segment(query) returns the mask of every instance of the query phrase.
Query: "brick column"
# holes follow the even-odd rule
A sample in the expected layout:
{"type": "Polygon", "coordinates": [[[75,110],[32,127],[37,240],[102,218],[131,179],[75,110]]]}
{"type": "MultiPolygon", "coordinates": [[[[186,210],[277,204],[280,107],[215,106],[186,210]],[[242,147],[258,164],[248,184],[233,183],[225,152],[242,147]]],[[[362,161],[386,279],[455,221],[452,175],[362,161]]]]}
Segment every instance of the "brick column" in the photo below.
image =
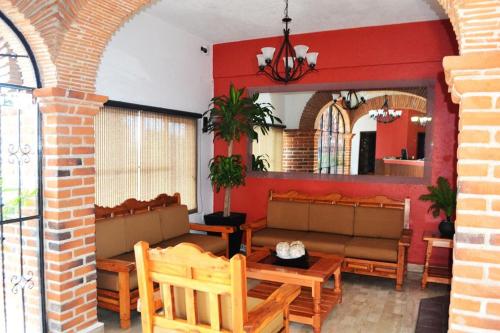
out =
{"type": "Polygon", "coordinates": [[[42,132],[43,142],[43,167],[46,287],[49,328],[51,332],[81,332],[90,331],[102,325],[97,320],[94,207],[95,185],[94,117],[108,97],[57,88],[45,88],[34,91],[42,114],[43,126],[42,132]]]}
{"type": "Polygon", "coordinates": [[[284,172],[314,172],[314,161],[316,157],[315,144],[314,140],[315,138],[315,130],[303,130],[297,129],[289,130],[285,129],[283,132],[283,149],[282,164],[284,172]]]}
{"type": "Polygon", "coordinates": [[[351,167],[351,163],[352,139],[354,135],[355,134],[349,133],[345,134],[344,135],[345,155],[344,168],[344,175],[349,175],[350,173],[351,167]]]}
{"type": "Polygon", "coordinates": [[[460,103],[459,144],[458,151],[458,194],[454,260],[450,313],[450,332],[477,332],[482,329],[493,330],[500,330],[500,142],[500,52],[489,52],[450,57],[445,57],[444,62],[446,77],[454,102],[460,103]]]}

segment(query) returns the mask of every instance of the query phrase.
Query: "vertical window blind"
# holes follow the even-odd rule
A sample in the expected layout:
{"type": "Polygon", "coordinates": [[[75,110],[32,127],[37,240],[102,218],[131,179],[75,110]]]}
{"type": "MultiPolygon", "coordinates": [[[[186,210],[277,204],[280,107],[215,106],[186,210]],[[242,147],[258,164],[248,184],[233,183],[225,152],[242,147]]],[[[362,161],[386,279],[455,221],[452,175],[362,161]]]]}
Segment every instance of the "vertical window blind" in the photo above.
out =
{"type": "Polygon", "coordinates": [[[257,156],[262,155],[266,158],[270,165],[267,171],[282,171],[282,162],[283,140],[283,128],[277,127],[271,127],[269,131],[266,135],[262,135],[259,131],[259,140],[252,143],[252,151],[253,155],[257,156]]]}
{"type": "Polygon", "coordinates": [[[96,120],[96,204],[103,206],[115,206],[130,198],[135,198],[141,200],[150,200],[162,193],[172,194],[176,192],[180,192],[182,203],[186,204],[190,210],[196,210],[197,168],[197,123],[196,119],[153,112],[141,111],[125,108],[111,107],[104,107],[98,114],[96,120]]]}

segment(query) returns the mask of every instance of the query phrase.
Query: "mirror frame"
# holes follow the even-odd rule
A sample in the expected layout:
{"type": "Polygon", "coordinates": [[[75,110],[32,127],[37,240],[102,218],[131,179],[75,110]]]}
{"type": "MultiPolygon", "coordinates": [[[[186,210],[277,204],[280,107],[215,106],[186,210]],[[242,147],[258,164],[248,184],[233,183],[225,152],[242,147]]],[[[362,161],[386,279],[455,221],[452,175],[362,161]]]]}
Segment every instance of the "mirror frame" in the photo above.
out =
{"type": "MultiPolygon", "coordinates": [[[[247,177],[260,178],[283,179],[316,180],[327,180],[341,182],[391,183],[427,184],[431,181],[432,169],[432,155],[434,127],[434,120],[426,127],[425,149],[426,153],[425,158],[424,173],[424,177],[385,176],[377,175],[342,175],[320,174],[304,172],[252,171],[247,162],[247,177]]],[[[304,84],[265,86],[247,87],[248,94],[262,93],[312,92],[326,90],[372,90],[391,89],[413,87],[425,87],[427,90],[427,103],[426,107],[428,116],[433,117],[433,112],[435,100],[435,96],[436,80],[428,79],[420,80],[369,81],[332,83],[304,84]]],[[[247,140],[247,161],[251,161],[252,149],[252,141],[247,140]]]]}

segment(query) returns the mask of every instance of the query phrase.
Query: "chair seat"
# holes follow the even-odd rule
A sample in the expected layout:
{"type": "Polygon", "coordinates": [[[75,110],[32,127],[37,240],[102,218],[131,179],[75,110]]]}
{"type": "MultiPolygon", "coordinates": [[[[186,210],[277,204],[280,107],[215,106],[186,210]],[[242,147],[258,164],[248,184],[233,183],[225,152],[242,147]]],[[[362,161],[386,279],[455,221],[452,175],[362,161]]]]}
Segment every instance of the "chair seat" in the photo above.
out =
{"type": "Polygon", "coordinates": [[[378,238],[362,237],[354,237],[346,244],[345,253],[345,257],[392,262],[397,262],[398,252],[398,240],[378,238]]]}
{"type": "Polygon", "coordinates": [[[297,240],[305,240],[308,233],[307,231],[298,231],[282,229],[270,228],[266,228],[258,231],[252,234],[252,245],[259,246],[263,246],[270,247],[274,248],[278,242],[282,242],[284,241],[289,242],[297,240]]]}
{"type": "MultiPolygon", "coordinates": [[[[111,272],[99,270],[97,270],[97,288],[101,289],[105,289],[118,292],[119,290],[118,273],[111,272]]],[[[135,256],[133,251],[109,258],[112,259],[116,259],[131,262],[135,262],[135,256]]],[[[134,271],[130,272],[129,277],[130,290],[136,289],[138,287],[137,276],[135,269],[134,271]]]]}
{"type": "MultiPolygon", "coordinates": [[[[226,248],[226,243],[222,238],[215,236],[188,233],[183,235],[167,240],[161,242],[153,245],[152,248],[159,247],[164,248],[177,245],[184,242],[193,243],[201,247],[206,251],[209,251],[215,254],[225,252],[226,248]]],[[[116,273],[99,270],[97,272],[97,288],[115,291],[119,291],[118,278],[118,274],[116,273]]],[[[125,260],[123,261],[135,262],[135,256],[133,251],[110,258],[112,259],[125,260]]],[[[136,271],[130,272],[130,290],[136,289],[138,285],[136,271]]]]}
{"type": "MultiPolygon", "coordinates": [[[[284,326],[283,315],[278,313],[272,320],[264,329],[259,332],[266,333],[276,333],[281,331],[284,326]]],[[[265,301],[260,299],[251,297],[247,297],[247,311],[249,312],[258,305],[265,301]]],[[[170,329],[163,328],[158,326],[153,326],[153,333],[174,333],[178,331],[170,329]]],[[[208,322],[208,318],[209,314],[208,310],[204,306],[202,310],[201,308],[199,314],[201,321],[208,322]]],[[[224,312],[221,317],[226,318],[230,315],[228,307],[223,307],[222,310],[224,312]]],[[[160,294],[159,291],[154,293],[154,298],[160,298],[160,294]]],[[[140,312],[141,310],[140,300],[139,299],[137,311],[140,312]]]]}
{"type": "Polygon", "coordinates": [[[166,240],[156,244],[152,245],[151,248],[159,247],[161,248],[165,248],[176,245],[182,243],[192,243],[197,245],[201,247],[204,251],[208,251],[214,254],[225,254],[226,248],[226,241],[220,237],[216,236],[212,236],[201,234],[187,233],[180,236],[166,240]]]}
{"type": "Polygon", "coordinates": [[[352,237],[343,235],[327,233],[323,232],[308,232],[305,238],[300,240],[304,243],[306,249],[312,251],[316,251],[330,254],[334,254],[344,256],[346,244],[352,239],[352,237]]]}

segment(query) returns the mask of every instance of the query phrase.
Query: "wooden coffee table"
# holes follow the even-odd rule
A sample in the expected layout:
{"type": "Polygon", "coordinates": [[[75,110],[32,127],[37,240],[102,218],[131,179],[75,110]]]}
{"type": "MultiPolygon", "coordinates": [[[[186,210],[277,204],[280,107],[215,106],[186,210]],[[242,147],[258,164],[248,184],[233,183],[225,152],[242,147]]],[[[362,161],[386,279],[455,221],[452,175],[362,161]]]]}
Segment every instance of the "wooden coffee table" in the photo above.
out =
{"type": "Polygon", "coordinates": [[[265,299],[283,283],[288,283],[302,286],[302,292],[290,306],[290,321],[311,325],[316,333],[320,332],[322,323],[327,316],[337,303],[341,303],[342,298],[341,281],[341,265],[343,258],[340,256],[330,255],[317,252],[309,252],[309,268],[305,269],[287,267],[274,265],[275,258],[271,254],[270,249],[258,249],[247,257],[247,277],[252,279],[263,280],[260,284],[248,292],[248,296],[265,299]],[[327,288],[323,286],[328,279],[334,275],[334,288],[327,288]]]}

